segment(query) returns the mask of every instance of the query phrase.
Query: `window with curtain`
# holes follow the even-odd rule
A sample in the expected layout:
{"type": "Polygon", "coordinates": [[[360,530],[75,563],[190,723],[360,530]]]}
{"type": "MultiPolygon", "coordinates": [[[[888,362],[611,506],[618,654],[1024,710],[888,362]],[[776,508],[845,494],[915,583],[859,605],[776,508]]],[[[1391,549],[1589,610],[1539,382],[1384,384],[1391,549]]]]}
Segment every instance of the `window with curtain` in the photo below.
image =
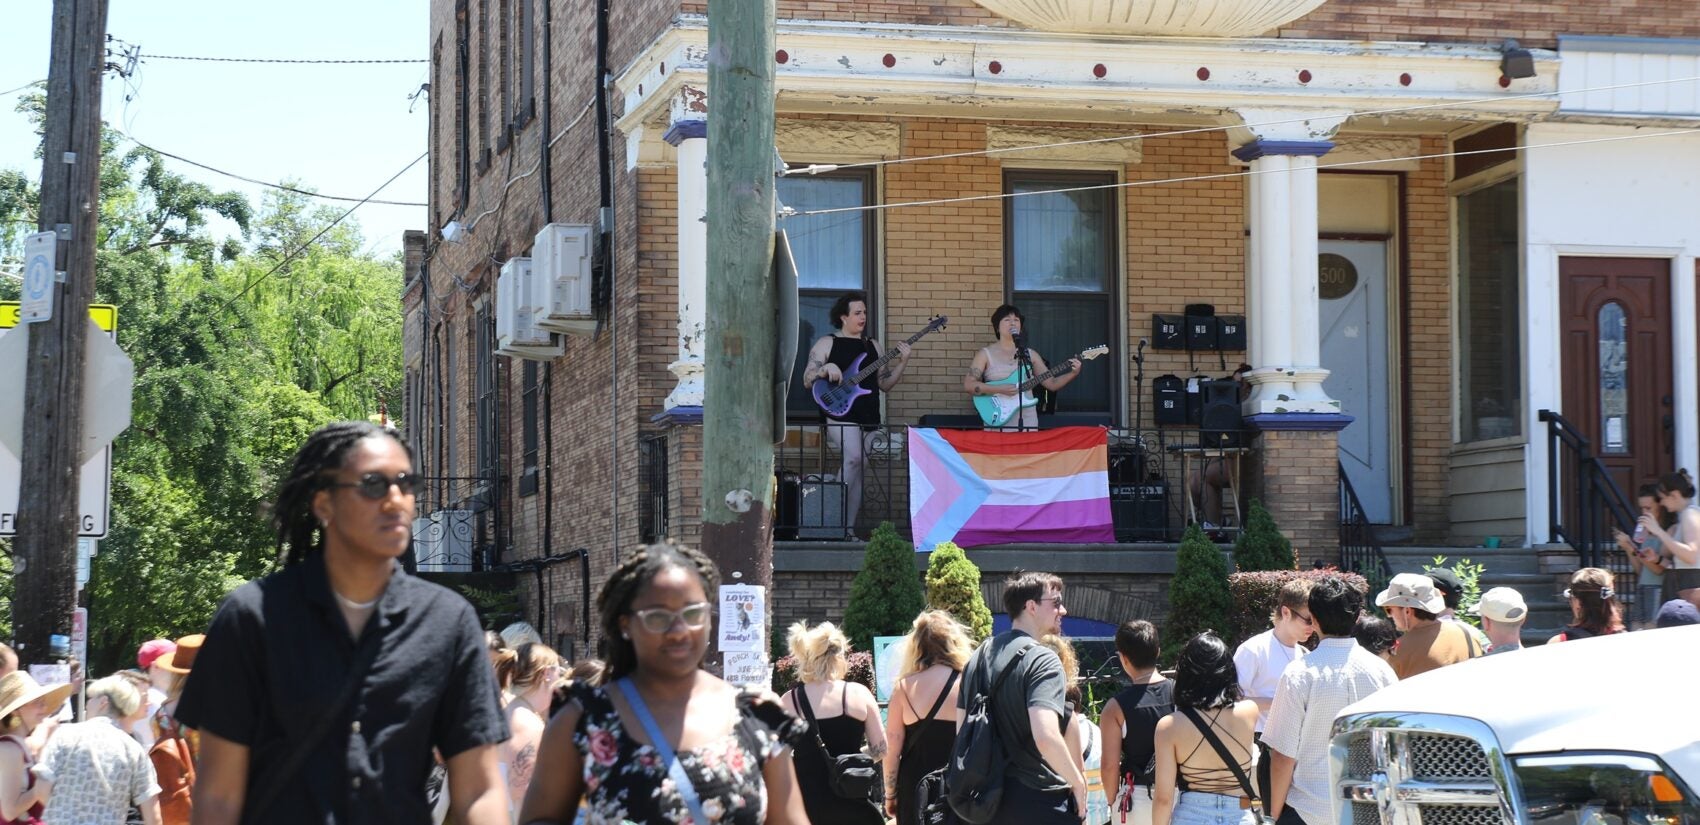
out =
{"type": "Polygon", "coordinates": [[[1518,179],[1511,178],[1457,197],[1458,244],[1457,327],[1459,362],[1459,442],[1464,443],[1521,435],[1520,293],[1518,179]]]}
{"type": "MultiPolygon", "coordinates": [[[[1116,183],[1115,174],[1047,171],[1006,171],[1005,193],[1018,196],[1005,199],[1005,234],[1006,296],[1025,315],[1030,344],[1051,366],[1084,349],[1103,343],[1116,347],[1119,326],[1116,322],[1118,209],[1115,189],[1070,190],[1116,183]]],[[[1080,375],[1057,396],[1056,411],[1117,415],[1120,369],[1113,362],[1101,359],[1087,364],[1080,375]]]]}
{"type": "MultiPolygon", "coordinates": [[[[867,293],[872,311],[874,278],[875,214],[863,211],[793,217],[782,220],[778,226],[786,232],[799,275],[799,343],[787,409],[797,413],[814,413],[818,408],[800,381],[810,347],[822,336],[834,333],[828,311],[838,297],[848,291],[860,290],[867,293]]],[[[799,212],[870,205],[874,200],[874,183],[871,171],[853,171],[821,175],[780,177],[776,196],[783,205],[799,212]]],[[[882,323],[876,315],[870,318],[869,335],[877,337],[882,323]]]]}

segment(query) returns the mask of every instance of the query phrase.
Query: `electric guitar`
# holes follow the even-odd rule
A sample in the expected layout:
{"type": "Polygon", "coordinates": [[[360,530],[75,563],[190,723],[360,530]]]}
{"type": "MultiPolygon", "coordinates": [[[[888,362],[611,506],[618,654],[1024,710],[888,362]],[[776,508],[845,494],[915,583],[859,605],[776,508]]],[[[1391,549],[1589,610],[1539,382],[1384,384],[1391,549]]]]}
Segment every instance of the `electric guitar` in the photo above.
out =
{"type": "MultiPolygon", "coordinates": [[[[824,378],[819,378],[812,382],[811,389],[814,400],[829,416],[840,418],[847,414],[855,400],[872,392],[859,386],[863,380],[875,374],[901,353],[894,347],[882,356],[863,366],[868,354],[859,355],[844,372],[844,380],[836,384],[824,378]]],[[[939,315],[933,317],[925,327],[904,341],[911,346],[927,335],[946,326],[948,322],[948,316],[939,315]]]]}
{"type": "MultiPolygon", "coordinates": [[[[1042,374],[1017,382],[1018,377],[1022,372],[1019,368],[1008,376],[997,380],[983,382],[991,386],[1018,385],[1018,392],[1014,395],[988,395],[974,396],[972,400],[985,425],[989,427],[1003,427],[1018,416],[1023,408],[1035,406],[1036,401],[1030,391],[1044,381],[1070,373],[1074,369],[1069,363],[1070,359],[1064,359],[1059,365],[1042,374]]],[[[1108,354],[1108,345],[1097,345],[1072,356],[1084,362],[1108,354]]]]}

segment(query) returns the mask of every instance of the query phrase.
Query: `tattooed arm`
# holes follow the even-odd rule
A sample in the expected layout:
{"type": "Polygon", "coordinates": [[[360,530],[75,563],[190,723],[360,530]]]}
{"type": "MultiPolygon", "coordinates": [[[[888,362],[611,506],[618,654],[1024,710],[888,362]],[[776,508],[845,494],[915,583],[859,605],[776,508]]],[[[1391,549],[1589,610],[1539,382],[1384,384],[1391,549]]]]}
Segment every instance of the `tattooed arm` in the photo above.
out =
{"type": "MultiPolygon", "coordinates": [[[[898,357],[887,363],[881,370],[879,380],[879,385],[882,391],[889,391],[900,381],[907,364],[908,358],[911,351],[909,345],[905,342],[899,342],[896,347],[899,353],[898,357]]],[[[874,342],[875,349],[883,356],[883,352],[877,342],[874,342]]]]}
{"type": "Polygon", "coordinates": [[[842,374],[838,366],[826,362],[832,347],[832,336],[824,336],[816,341],[809,351],[808,358],[801,379],[805,386],[818,379],[824,379],[835,382],[842,380],[842,374]]]}

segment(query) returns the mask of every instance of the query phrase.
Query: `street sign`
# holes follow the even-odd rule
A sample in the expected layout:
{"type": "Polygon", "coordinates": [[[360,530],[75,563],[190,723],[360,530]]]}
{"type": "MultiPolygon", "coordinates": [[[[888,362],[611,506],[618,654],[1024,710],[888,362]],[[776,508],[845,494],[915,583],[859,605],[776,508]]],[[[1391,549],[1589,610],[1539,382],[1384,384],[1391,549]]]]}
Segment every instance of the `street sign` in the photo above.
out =
{"type": "Polygon", "coordinates": [[[88,628],[88,612],[86,608],[74,608],[71,638],[71,655],[77,662],[81,662],[86,674],[88,666],[87,648],[88,628]]]}
{"type": "Polygon", "coordinates": [[[77,544],[76,588],[79,592],[86,588],[90,578],[92,557],[94,553],[94,545],[97,540],[92,538],[79,538],[77,544]]]}
{"type": "MultiPolygon", "coordinates": [[[[100,538],[107,536],[110,511],[111,453],[108,447],[83,466],[79,480],[77,523],[79,537],[100,538]]],[[[0,537],[17,535],[17,515],[20,502],[21,460],[0,446],[0,537]]]]}
{"type": "MultiPolygon", "coordinates": [[[[83,433],[79,456],[85,463],[110,444],[130,423],[134,374],[134,364],[114,341],[115,334],[91,335],[85,339],[82,405],[83,433]]],[[[24,398],[21,390],[26,376],[30,326],[24,325],[7,332],[0,339],[0,444],[17,456],[23,453],[24,398]],[[5,388],[17,388],[21,391],[6,392],[5,388]]],[[[91,328],[99,326],[90,320],[91,328]]]]}
{"type": "Polygon", "coordinates": [[[25,255],[20,322],[27,323],[49,320],[52,316],[56,268],[57,234],[51,231],[27,235],[24,241],[25,255]]]}

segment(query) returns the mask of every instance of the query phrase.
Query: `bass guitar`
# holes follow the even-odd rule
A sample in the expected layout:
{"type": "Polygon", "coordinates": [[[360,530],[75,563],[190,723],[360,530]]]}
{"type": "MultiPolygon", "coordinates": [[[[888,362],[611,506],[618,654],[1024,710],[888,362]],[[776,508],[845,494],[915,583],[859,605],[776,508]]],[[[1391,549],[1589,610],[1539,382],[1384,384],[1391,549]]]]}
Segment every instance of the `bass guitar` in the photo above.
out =
{"type": "MultiPolygon", "coordinates": [[[[847,414],[855,400],[872,392],[860,386],[861,382],[878,372],[899,354],[899,350],[895,346],[882,356],[863,366],[868,354],[859,355],[844,372],[844,380],[836,384],[824,378],[819,378],[812,382],[811,389],[814,400],[829,416],[840,418],[847,414]]],[[[930,333],[945,328],[948,322],[948,316],[939,315],[933,317],[925,327],[908,338],[905,343],[911,346],[930,333]]]]}
{"type": "MultiPolygon", "coordinates": [[[[1019,415],[1022,409],[1034,406],[1036,401],[1030,391],[1049,379],[1068,374],[1074,369],[1066,358],[1059,365],[1043,373],[1019,382],[1020,369],[1001,379],[983,382],[990,386],[1017,385],[1019,391],[1014,395],[999,394],[974,396],[973,401],[986,427],[1004,427],[1019,415]]],[[[1108,354],[1108,345],[1098,345],[1082,351],[1072,357],[1084,362],[1108,354]]]]}

